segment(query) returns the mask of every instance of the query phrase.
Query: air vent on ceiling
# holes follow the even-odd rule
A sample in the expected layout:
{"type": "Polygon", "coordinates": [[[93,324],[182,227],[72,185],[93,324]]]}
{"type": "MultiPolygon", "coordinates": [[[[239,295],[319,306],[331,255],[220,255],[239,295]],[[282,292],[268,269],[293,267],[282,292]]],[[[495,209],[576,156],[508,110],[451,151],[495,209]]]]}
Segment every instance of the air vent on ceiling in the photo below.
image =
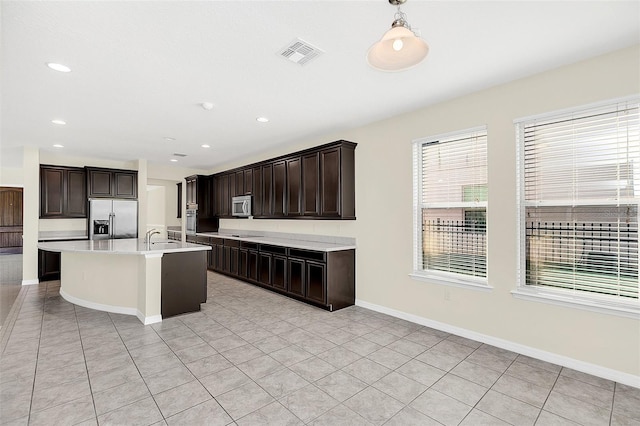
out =
{"type": "Polygon", "coordinates": [[[185,157],[188,155],[179,153],[174,153],[173,156],[181,157],[185,157]]]}
{"type": "Polygon", "coordinates": [[[304,65],[321,55],[324,52],[318,48],[298,38],[296,38],[285,47],[280,50],[279,54],[290,61],[300,65],[304,65]]]}

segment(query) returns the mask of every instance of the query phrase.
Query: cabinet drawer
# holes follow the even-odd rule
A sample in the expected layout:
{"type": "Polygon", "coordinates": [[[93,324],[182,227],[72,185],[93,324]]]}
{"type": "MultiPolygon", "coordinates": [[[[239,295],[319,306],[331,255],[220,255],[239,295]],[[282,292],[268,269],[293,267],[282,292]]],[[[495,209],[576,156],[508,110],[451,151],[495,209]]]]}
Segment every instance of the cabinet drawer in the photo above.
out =
{"type": "Polygon", "coordinates": [[[241,247],[244,248],[253,250],[257,250],[258,248],[258,244],[256,243],[242,241],[241,243],[241,247]]]}
{"type": "Polygon", "coordinates": [[[231,247],[240,247],[241,243],[240,245],[241,242],[237,240],[225,239],[224,242],[224,246],[231,247]]]}
{"type": "Polygon", "coordinates": [[[286,255],[287,253],[287,248],[285,247],[268,245],[264,244],[260,246],[260,251],[263,252],[277,254],[286,255]]]}
{"type": "Polygon", "coordinates": [[[205,245],[209,245],[210,243],[210,237],[202,236],[196,236],[196,243],[205,245]]]}
{"type": "Polygon", "coordinates": [[[291,257],[293,257],[308,260],[312,260],[320,262],[326,262],[326,253],[324,252],[313,251],[309,250],[297,249],[291,248],[289,252],[291,257]]]}

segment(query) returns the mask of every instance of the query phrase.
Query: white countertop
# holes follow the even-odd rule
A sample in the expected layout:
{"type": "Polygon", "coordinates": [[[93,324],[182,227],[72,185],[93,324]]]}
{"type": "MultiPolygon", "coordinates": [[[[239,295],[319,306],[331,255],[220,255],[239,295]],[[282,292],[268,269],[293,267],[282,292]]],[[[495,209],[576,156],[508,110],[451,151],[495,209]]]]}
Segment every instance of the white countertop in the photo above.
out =
{"type": "Polygon", "coordinates": [[[105,254],[129,254],[140,255],[156,253],[169,253],[210,250],[212,249],[208,246],[190,243],[184,243],[179,241],[157,240],[153,240],[150,249],[146,244],[144,239],[111,239],[107,240],[89,240],[38,242],[38,248],[43,250],[57,252],[81,252],[105,254]]]}
{"type": "Polygon", "coordinates": [[[197,233],[196,236],[215,237],[220,238],[237,240],[261,244],[265,244],[300,249],[326,252],[356,249],[356,244],[340,243],[324,242],[303,240],[290,238],[283,238],[272,236],[268,236],[250,235],[250,233],[238,232],[237,234],[231,233],[226,233],[211,232],[207,233],[197,233]]]}

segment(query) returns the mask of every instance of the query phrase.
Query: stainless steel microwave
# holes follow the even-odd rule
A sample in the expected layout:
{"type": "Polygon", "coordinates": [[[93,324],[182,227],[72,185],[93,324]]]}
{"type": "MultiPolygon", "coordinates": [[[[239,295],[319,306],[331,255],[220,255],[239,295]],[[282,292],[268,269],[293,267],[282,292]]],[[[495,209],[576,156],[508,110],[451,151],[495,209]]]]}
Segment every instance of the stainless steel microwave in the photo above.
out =
{"type": "Polygon", "coordinates": [[[232,216],[239,217],[248,217],[252,215],[252,199],[251,195],[246,195],[244,196],[236,196],[232,197],[232,205],[231,203],[232,216]]]}

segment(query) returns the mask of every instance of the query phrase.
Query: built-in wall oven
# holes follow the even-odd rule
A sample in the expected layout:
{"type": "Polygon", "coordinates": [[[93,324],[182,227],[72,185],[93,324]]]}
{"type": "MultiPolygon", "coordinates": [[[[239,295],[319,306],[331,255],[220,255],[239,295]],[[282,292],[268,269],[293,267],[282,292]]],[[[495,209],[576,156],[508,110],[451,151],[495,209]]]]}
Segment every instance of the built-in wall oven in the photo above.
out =
{"type": "Polygon", "coordinates": [[[195,209],[187,209],[186,212],[186,234],[189,235],[195,235],[197,230],[197,210],[195,209]]]}

